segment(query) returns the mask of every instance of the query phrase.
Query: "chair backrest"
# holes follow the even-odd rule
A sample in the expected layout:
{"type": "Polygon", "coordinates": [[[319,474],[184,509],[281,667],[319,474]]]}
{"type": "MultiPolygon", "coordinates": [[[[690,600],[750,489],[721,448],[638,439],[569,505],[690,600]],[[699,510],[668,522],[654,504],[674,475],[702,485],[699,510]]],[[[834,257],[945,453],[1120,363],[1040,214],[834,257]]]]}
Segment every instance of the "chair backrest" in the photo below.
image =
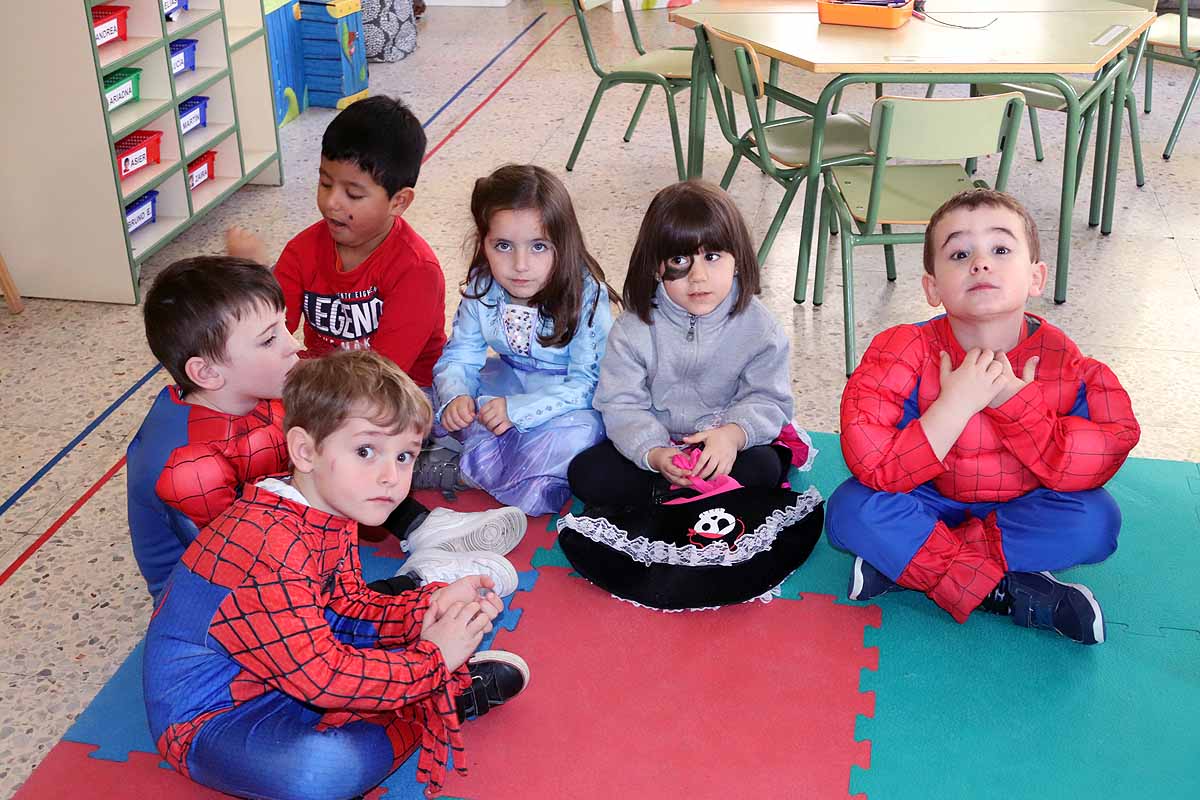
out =
{"type": "MultiPolygon", "coordinates": [[[[586,13],[599,6],[607,3],[611,0],[570,0],[578,23],[590,66],[601,79],[606,78],[606,73],[599,63],[591,38],[586,18],[586,13]]],[[[622,0],[624,12],[634,46],[638,53],[642,55],[646,52],[642,43],[633,13],[630,0],[622,0]]]]}
{"type": "Polygon", "coordinates": [[[930,161],[959,160],[997,153],[1004,149],[1007,139],[1015,138],[1024,104],[1022,95],[1018,91],[1000,94],[969,98],[923,98],[884,96],[875,101],[872,114],[870,137],[871,147],[878,153],[886,153],[886,157],[930,161]]]}
{"type": "Polygon", "coordinates": [[[753,45],[744,39],[714,29],[707,25],[704,27],[716,74],[720,83],[733,92],[755,98],[762,97],[764,90],[764,84],[760,62],[753,45]],[[744,51],[743,59],[749,68],[749,81],[743,81],[743,70],[739,67],[738,50],[744,51]]]}

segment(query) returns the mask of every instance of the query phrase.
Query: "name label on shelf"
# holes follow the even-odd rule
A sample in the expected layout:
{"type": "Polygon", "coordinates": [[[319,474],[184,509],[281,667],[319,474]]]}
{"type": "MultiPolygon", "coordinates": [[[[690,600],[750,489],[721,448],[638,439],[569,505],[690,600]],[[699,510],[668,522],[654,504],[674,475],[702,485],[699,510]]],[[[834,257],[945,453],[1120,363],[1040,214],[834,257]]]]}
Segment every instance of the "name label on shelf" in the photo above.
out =
{"type": "Polygon", "coordinates": [[[189,188],[194,189],[200,184],[209,178],[209,167],[207,161],[198,166],[195,170],[189,173],[189,188]]]}
{"type": "Polygon", "coordinates": [[[163,12],[164,14],[168,14],[172,13],[178,9],[180,5],[180,0],[162,0],[163,12]]]}
{"type": "Polygon", "coordinates": [[[185,52],[180,52],[173,55],[171,60],[172,74],[176,75],[185,70],[186,64],[185,52]]]}
{"type": "Polygon", "coordinates": [[[180,118],[181,130],[185,134],[198,126],[201,120],[201,108],[198,106],[180,118]]]}
{"type": "Polygon", "coordinates": [[[98,46],[118,37],[119,33],[119,24],[117,18],[113,18],[94,28],[95,44],[98,46]]]}
{"type": "Polygon", "coordinates": [[[148,160],[148,148],[143,147],[123,157],[121,164],[121,171],[122,175],[127,175],[137,169],[147,164],[148,160]]]}
{"type": "Polygon", "coordinates": [[[142,225],[154,218],[154,212],[153,201],[145,203],[135,211],[127,215],[127,228],[129,233],[131,233],[142,225]]]}
{"type": "Polygon", "coordinates": [[[133,80],[128,80],[109,91],[106,95],[107,109],[111,111],[133,98],[133,80]]]}

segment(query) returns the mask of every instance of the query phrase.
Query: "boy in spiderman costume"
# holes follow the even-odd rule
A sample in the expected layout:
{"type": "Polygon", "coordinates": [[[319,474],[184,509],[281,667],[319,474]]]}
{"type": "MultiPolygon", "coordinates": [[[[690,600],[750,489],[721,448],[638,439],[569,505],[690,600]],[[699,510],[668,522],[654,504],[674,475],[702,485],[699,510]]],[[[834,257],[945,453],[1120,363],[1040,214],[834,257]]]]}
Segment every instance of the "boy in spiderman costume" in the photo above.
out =
{"type": "Polygon", "coordinates": [[[293,467],[290,475],[260,480],[201,532],[171,573],[150,622],[144,658],[144,691],[151,730],[162,756],[179,772],[206,786],[240,797],[335,800],[359,796],[379,784],[419,746],[418,776],[430,797],[439,792],[452,751],[460,773],[466,770],[460,723],[512,698],[528,684],[528,666],[517,656],[497,650],[472,654],[503,607],[490,578],[479,575],[385,596],[364,585],[358,554],[357,525],[380,525],[409,492],[413,465],[432,422],[432,410],[424,394],[395,364],[371,351],[353,351],[304,362],[289,373],[284,393],[286,445],[293,467]]]}
{"type": "MultiPolygon", "coordinates": [[[[175,262],[159,273],[146,297],[143,311],[148,345],[175,382],[161,391],[127,451],[128,516],[135,558],[156,602],[166,578],[198,531],[228,507],[246,484],[289,470],[280,397],[285,377],[297,360],[299,347],[286,328],[284,294],[270,271],[254,261],[230,257],[198,257],[175,262]]],[[[421,579],[451,581],[462,575],[484,571],[496,580],[501,590],[515,589],[516,572],[503,556],[523,537],[525,517],[515,526],[505,510],[460,514],[443,508],[432,514],[409,498],[384,525],[405,541],[411,555],[402,570],[421,579]]],[[[396,588],[413,588],[417,578],[395,578],[396,588]]]]}
{"type": "Polygon", "coordinates": [[[925,233],[923,286],[929,304],[947,312],[925,323],[897,326],[877,335],[847,383],[841,404],[842,450],[853,477],[841,485],[827,503],[827,532],[832,543],[855,554],[848,595],[852,600],[866,600],[902,587],[923,592],[961,624],[975,608],[1009,615],[1017,625],[1053,630],[1080,643],[1097,644],[1105,639],[1102,609],[1087,586],[1060,582],[1049,571],[1103,561],[1115,550],[1122,516],[1113,498],[1101,487],[1116,473],[1141,435],[1126,392],[1108,366],[1085,356],[1061,330],[1024,310],[1027,298],[1039,295],[1047,280],[1047,266],[1041,261],[1036,223],[1010,195],[976,188],[956,195],[933,214],[925,233]]]}

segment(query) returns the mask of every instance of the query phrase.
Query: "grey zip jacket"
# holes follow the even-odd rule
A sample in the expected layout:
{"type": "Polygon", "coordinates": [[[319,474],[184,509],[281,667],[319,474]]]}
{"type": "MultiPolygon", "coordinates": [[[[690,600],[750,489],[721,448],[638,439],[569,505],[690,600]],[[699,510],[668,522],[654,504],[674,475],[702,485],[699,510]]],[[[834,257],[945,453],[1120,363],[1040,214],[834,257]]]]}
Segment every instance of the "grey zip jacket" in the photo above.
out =
{"type": "Polygon", "coordinates": [[[729,316],[741,289],[736,278],[729,295],[712,313],[695,317],[671,300],[660,282],[649,326],[632,313],[626,312],[614,322],[602,362],[593,406],[602,414],[608,437],[622,455],[647,470],[647,455],[652,448],[669,446],[694,433],[734,422],[746,432],[746,448],[771,443],[792,417],[789,340],[783,329],[757,297],[737,316],[729,316]]]}

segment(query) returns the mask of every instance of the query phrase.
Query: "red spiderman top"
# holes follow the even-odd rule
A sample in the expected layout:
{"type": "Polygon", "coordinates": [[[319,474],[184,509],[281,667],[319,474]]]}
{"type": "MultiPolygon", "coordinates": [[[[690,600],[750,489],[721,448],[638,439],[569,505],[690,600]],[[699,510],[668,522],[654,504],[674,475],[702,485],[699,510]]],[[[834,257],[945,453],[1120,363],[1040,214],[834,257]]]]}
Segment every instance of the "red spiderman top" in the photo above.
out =
{"type": "Polygon", "coordinates": [[[435,789],[440,787],[450,748],[463,760],[460,727],[452,696],[470,684],[466,665],[451,673],[436,645],[419,637],[432,592],[445,584],[435,583],[393,597],[374,593],[364,583],[357,549],[357,524],[248,485],[243,496],[199,535],[184,555],[156,607],[147,636],[146,710],[160,751],[174,767],[187,775],[187,752],[199,728],[211,718],[273,690],[325,710],[321,727],[334,727],[409,707],[406,716],[423,729],[419,774],[435,789]]]}
{"type": "MultiPolygon", "coordinates": [[[[208,524],[233,503],[243,485],[290,470],[283,424],[284,411],[281,400],[261,400],[250,413],[243,416],[234,416],[199,405],[191,405],[188,417],[188,442],[171,453],[155,486],[156,494],[168,505],[182,512],[193,521],[198,529],[208,524]]],[[[170,387],[173,401],[181,404],[176,387],[170,387]]]]}
{"type": "Polygon", "coordinates": [[[973,417],[943,461],[936,458],[918,419],[940,393],[940,352],[946,351],[957,369],[965,355],[944,316],[919,324],[898,325],[877,335],[847,384],[841,404],[841,443],[846,463],[857,480],[876,490],[903,493],[931,480],[940,494],[960,502],[1004,502],[1039,487],[1068,492],[1100,487],[1116,473],[1141,436],[1128,395],[1108,366],[1082,355],[1076,345],[1058,328],[1033,315],[1026,315],[1027,329],[1034,329],[1006,355],[1019,376],[1028,358],[1040,356],[1035,380],[998,408],[987,408],[973,417]]]}

